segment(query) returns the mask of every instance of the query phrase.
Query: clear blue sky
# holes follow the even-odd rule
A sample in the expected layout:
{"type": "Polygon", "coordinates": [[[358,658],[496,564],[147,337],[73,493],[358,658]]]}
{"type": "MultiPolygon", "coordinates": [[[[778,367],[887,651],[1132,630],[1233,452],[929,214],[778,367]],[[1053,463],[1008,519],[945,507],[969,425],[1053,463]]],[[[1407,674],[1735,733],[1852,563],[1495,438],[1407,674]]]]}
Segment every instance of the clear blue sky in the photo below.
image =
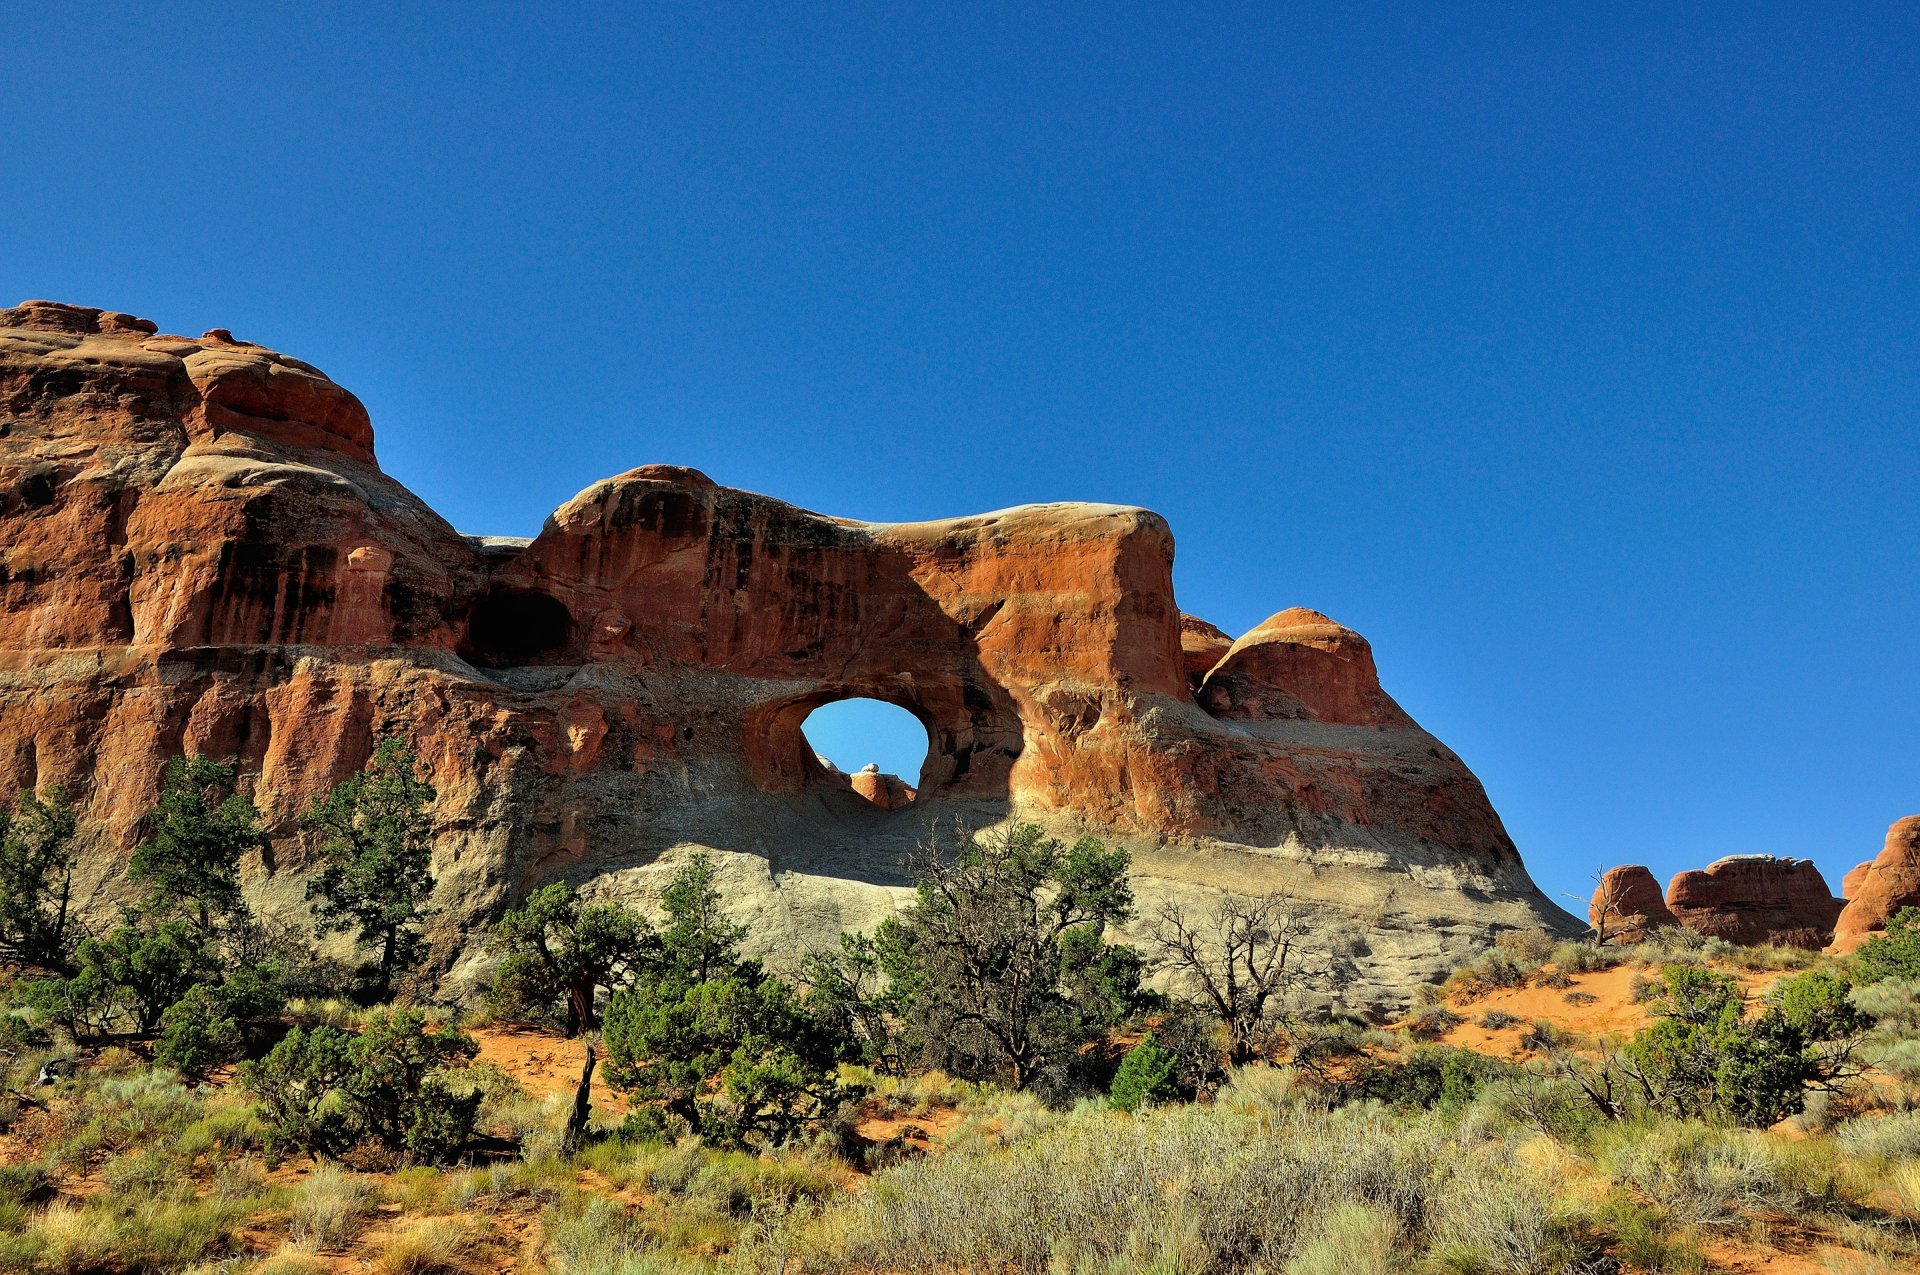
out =
{"type": "Polygon", "coordinates": [[[1476,768],[1545,887],[1580,891],[1591,868],[1638,860],[1665,874],[1734,851],[1812,855],[1831,877],[1874,852],[1889,821],[1920,810],[1920,531],[1920,17],[1903,5],[1169,7],[1161,17],[1091,6],[371,5],[10,6],[0,47],[1,292],[133,310],[179,332],[219,326],[316,362],[368,402],[385,464],[466,531],[532,534],[550,509],[600,475],[665,460],[837,515],[912,520],[1063,497],[1143,504],[1172,520],[1181,604],[1235,633],[1295,603],[1320,608],[1372,638],[1390,691],[1476,768]]]}

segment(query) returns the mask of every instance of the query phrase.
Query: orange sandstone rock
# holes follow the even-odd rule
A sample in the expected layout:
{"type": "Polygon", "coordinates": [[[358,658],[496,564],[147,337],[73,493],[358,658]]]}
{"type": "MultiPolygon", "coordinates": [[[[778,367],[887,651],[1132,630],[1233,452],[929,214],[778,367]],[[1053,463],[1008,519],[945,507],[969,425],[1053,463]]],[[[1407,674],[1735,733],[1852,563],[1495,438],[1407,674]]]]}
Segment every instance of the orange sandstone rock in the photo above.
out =
{"type": "Polygon", "coordinates": [[[1831,893],[1821,873],[1811,861],[1762,855],[1738,855],[1722,858],[1702,870],[1681,872],[1670,881],[1665,902],[1682,926],[1697,933],[1745,945],[1769,944],[1817,949],[1830,943],[1842,904],[1831,893]]]}
{"type": "Polygon", "coordinates": [[[1843,877],[1841,895],[1843,899],[1850,900],[1856,896],[1871,870],[1873,861],[1866,861],[1849,870],[1843,877]]]}
{"type": "Polygon", "coordinates": [[[1847,875],[1854,887],[1836,925],[1834,937],[1836,946],[1850,948],[1872,932],[1884,929],[1888,921],[1904,907],[1920,906],[1920,816],[1909,816],[1890,826],[1883,848],[1873,861],[1847,875]]]}
{"type": "Polygon", "coordinates": [[[1309,609],[1293,608],[1274,615],[1238,640],[1207,676],[1200,692],[1201,703],[1214,715],[1229,718],[1303,718],[1352,725],[1409,726],[1412,721],[1380,686],[1370,645],[1362,636],[1309,609]]]}
{"type": "Polygon", "coordinates": [[[1196,693],[1213,667],[1227,654],[1233,643],[1233,639],[1216,626],[1204,620],[1183,613],[1180,617],[1180,633],[1183,664],[1189,685],[1196,693]]]}
{"type": "Polygon", "coordinates": [[[1588,915],[1590,926],[1608,941],[1636,942],[1661,926],[1676,926],[1679,922],[1667,905],[1656,878],[1646,866],[1630,865],[1609,869],[1598,884],[1590,903],[1588,915]]]}

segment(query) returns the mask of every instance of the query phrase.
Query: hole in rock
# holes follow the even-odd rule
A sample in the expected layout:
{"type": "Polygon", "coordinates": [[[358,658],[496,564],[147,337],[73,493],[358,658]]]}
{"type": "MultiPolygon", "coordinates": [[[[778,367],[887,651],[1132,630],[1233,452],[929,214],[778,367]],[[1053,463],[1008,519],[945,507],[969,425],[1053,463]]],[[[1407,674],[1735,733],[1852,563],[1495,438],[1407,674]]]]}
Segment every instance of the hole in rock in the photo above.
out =
{"type": "Polygon", "coordinates": [[[546,594],[534,590],[496,589],[483,597],[470,614],[462,654],[473,666],[487,668],[504,668],[530,665],[568,663],[573,627],[571,615],[563,604],[546,594]]]}
{"type": "Polygon", "coordinates": [[[830,702],[813,710],[802,723],[802,733],[831,781],[849,786],[858,795],[881,809],[896,809],[909,804],[916,798],[922,772],[932,747],[927,729],[913,714],[895,704],[872,699],[860,698],[830,702]]]}

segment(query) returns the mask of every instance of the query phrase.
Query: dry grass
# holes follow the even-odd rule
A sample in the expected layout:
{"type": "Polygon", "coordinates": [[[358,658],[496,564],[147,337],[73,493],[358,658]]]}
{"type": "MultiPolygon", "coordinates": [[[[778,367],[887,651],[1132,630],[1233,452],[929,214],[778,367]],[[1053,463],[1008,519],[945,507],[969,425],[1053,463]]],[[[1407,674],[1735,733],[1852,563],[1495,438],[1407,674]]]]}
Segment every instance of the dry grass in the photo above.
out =
{"type": "Polygon", "coordinates": [[[370,1268],[374,1275],[431,1275],[460,1269],[460,1257],[471,1241],[471,1229],[462,1221],[452,1218],[436,1217],[412,1221],[379,1241],[370,1268]]]}
{"type": "Polygon", "coordinates": [[[375,1191],[368,1180],[329,1162],[318,1166],[301,1186],[294,1203],[289,1230],[293,1239],[322,1251],[342,1251],[359,1235],[375,1205],[375,1191]]]}

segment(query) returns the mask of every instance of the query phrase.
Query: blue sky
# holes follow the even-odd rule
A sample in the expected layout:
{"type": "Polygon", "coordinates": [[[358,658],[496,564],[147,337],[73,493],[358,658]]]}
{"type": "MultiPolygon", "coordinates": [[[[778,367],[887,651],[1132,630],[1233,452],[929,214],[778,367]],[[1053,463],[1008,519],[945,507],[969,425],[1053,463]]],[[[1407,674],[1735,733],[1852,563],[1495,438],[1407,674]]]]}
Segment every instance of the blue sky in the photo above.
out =
{"type": "Polygon", "coordinates": [[[553,507],[600,475],[665,460],[837,515],[912,520],[1063,497],[1144,504],[1173,522],[1181,604],[1236,633],[1289,604],[1318,607],[1371,637],[1390,691],[1476,768],[1545,888],[1581,892],[1591,869],[1628,860],[1667,873],[1735,851],[1811,855],[1836,879],[1920,802],[1920,592],[1914,589],[1920,398],[1920,21],[1907,6],[1182,6],[1157,15],[1102,6],[389,5],[100,7],[57,3],[10,10],[0,51],[1,302],[41,296],[133,311],[186,333],[219,326],[317,363],[368,402],[384,464],[466,531],[530,535],[553,507]]]}

